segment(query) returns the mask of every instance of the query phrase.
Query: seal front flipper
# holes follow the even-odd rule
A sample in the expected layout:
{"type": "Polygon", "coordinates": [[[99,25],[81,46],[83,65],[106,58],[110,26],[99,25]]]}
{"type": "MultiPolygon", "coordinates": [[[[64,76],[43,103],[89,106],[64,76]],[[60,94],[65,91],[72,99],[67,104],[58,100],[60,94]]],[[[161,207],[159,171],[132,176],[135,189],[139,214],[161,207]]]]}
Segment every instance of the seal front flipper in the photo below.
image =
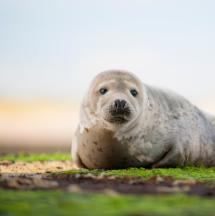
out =
{"type": "Polygon", "coordinates": [[[77,155],[74,160],[74,167],[78,169],[85,168],[87,168],[83,163],[79,155],[77,155]]]}
{"type": "Polygon", "coordinates": [[[159,158],[157,162],[155,162],[152,166],[152,168],[160,168],[175,167],[184,166],[184,162],[183,155],[175,146],[170,146],[164,154],[159,158]]]}

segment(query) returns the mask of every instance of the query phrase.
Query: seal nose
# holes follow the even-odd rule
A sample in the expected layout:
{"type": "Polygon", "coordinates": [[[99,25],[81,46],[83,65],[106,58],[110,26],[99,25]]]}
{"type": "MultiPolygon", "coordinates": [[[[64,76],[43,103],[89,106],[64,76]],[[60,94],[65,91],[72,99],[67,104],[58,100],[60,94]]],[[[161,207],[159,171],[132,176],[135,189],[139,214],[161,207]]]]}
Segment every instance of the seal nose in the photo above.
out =
{"type": "Polygon", "coordinates": [[[125,109],[126,103],[126,101],[125,100],[121,100],[117,99],[116,101],[115,99],[114,106],[116,110],[121,110],[125,109]]]}

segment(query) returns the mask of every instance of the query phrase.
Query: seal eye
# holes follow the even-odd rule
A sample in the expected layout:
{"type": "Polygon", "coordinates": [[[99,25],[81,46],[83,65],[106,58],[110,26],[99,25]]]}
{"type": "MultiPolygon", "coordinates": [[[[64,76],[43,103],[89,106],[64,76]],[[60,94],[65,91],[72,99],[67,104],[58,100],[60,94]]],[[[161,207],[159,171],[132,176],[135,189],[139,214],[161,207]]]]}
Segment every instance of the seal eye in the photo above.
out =
{"type": "Polygon", "coordinates": [[[107,93],[108,89],[106,88],[101,88],[99,91],[101,95],[103,95],[107,93]]]}
{"type": "Polygon", "coordinates": [[[131,89],[130,92],[133,97],[136,97],[138,94],[137,90],[135,89],[131,89]]]}

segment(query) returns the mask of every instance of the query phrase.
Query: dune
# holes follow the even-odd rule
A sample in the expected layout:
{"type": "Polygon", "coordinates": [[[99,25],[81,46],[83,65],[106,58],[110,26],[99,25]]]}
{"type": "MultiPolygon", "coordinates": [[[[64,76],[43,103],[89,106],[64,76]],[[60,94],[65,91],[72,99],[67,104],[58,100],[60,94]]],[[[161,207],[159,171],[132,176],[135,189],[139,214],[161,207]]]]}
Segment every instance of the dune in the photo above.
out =
{"type": "Polygon", "coordinates": [[[39,152],[54,151],[69,151],[73,135],[78,119],[78,104],[57,103],[31,102],[0,102],[0,152],[2,153],[6,152],[27,151],[39,152]]]}

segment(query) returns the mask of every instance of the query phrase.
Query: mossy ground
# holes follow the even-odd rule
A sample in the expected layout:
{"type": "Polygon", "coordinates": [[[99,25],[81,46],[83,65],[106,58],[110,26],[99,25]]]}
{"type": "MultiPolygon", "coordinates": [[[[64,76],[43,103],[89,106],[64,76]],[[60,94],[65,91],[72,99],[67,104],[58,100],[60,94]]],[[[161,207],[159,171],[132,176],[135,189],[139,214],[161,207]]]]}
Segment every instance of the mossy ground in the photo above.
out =
{"type": "MultiPolygon", "coordinates": [[[[175,215],[173,216],[182,215],[215,215],[215,199],[199,197],[188,196],[180,194],[170,195],[158,195],[154,196],[150,195],[134,197],[136,196],[114,196],[98,194],[76,194],[60,190],[49,190],[43,191],[39,190],[35,191],[21,191],[0,189],[0,215],[73,215],[166,215],[175,215]]],[[[215,168],[203,168],[185,167],[187,168],[155,169],[150,170],[141,168],[139,169],[134,168],[122,170],[86,170],[86,169],[62,172],[63,174],[74,173],[91,173],[97,175],[101,174],[105,175],[126,176],[139,176],[144,178],[148,178],[155,175],[170,176],[181,179],[193,179],[205,181],[215,182],[215,168]]],[[[0,160],[24,161],[28,162],[54,160],[69,160],[70,156],[67,154],[22,154],[18,155],[8,155],[0,156],[0,160]]]]}
{"type": "Polygon", "coordinates": [[[134,168],[125,169],[113,170],[90,170],[86,169],[76,170],[72,170],[63,172],[63,173],[68,174],[76,174],[80,173],[81,174],[85,174],[90,173],[96,175],[101,175],[112,176],[110,175],[119,176],[129,176],[142,177],[146,179],[159,175],[160,176],[172,176],[173,178],[180,179],[193,179],[201,181],[206,181],[211,182],[215,181],[215,168],[209,168],[199,167],[201,168],[193,167],[187,167],[183,168],[176,168],[158,169],[154,169],[134,168]]]}

